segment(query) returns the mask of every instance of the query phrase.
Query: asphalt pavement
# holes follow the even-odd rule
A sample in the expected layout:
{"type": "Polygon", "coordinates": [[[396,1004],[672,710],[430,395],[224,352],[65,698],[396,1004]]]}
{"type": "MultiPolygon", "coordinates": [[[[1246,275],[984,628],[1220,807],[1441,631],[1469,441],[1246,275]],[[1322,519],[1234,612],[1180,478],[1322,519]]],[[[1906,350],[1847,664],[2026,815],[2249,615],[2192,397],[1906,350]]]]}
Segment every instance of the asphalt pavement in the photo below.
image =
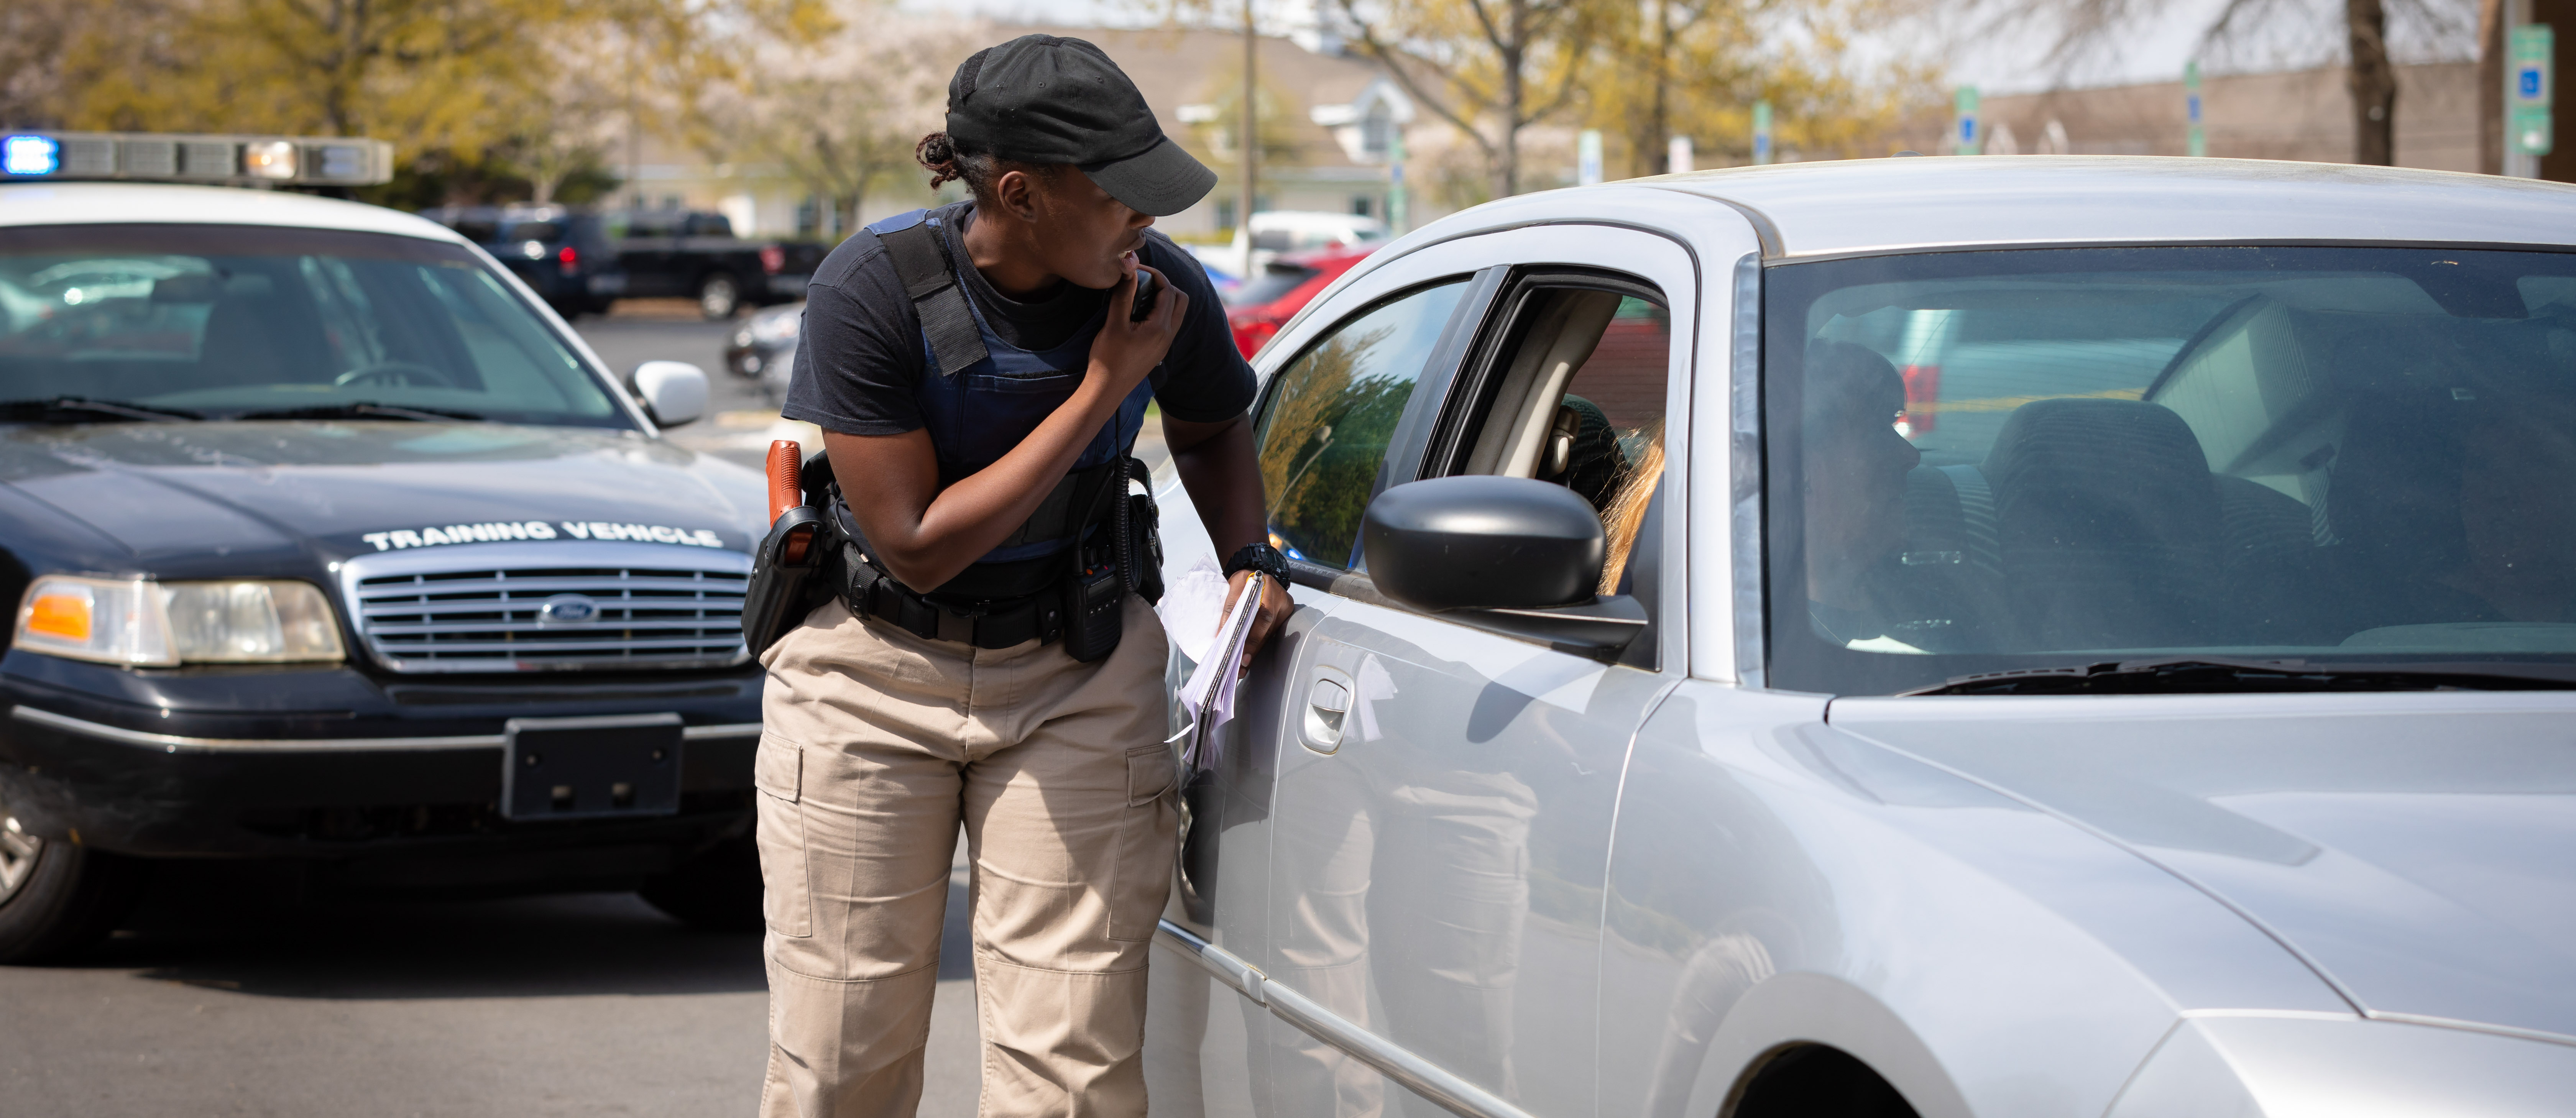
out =
{"type": "MultiPolygon", "coordinates": [[[[539,1115],[710,1116],[753,1112],[764,1064],[766,995],[758,935],[695,932],[623,893],[449,902],[327,900],[303,896],[297,875],[277,867],[221,863],[166,864],[129,927],[83,959],[48,968],[1,968],[0,1116],[258,1115],[280,1117],[539,1115]]],[[[755,385],[722,372],[725,325],[697,321],[681,307],[644,306],[576,326],[617,372],[649,359],[687,360],[709,370],[714,403],[709,419],[673,431],[675,441],[757,467],[777,414],[755,385]]],[[[979,1078],[962,858],[953,874],[921,1115],[954,1118],[974,1114],[979,1078]]]]}

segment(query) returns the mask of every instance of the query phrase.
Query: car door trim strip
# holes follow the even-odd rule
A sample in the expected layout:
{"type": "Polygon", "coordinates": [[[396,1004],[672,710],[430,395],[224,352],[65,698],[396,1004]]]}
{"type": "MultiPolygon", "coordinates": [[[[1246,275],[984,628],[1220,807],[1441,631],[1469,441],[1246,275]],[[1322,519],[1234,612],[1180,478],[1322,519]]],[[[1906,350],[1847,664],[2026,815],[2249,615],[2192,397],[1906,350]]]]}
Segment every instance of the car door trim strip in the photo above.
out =
{"type": "Polygon", "coordinates": [[[1762,287],[1761,261],[1750,252],[1738,260],[1734,272],[1733,347],[1730,355],[1728,448],[1730,472],[1729,516],[1734,670],[1739,684],[1750,689],[1765,685],[1767,639],[1763,590],[1763,506],[1764,460],[1761,423],[1762,287]]]}
{"type": "Polygon", "coordinates": [[[1532,1118],[1520,1108],[1343,1018],[1287,986],[1272,982],[1244,961],[1168,920],[1158,921],[1157,940],[1166,947],[1193,960],[1229,986],[1267,1008],[1275,1016],[1320,1041],[1372,1067],[1417,1094],[1464,1118],[1532,1118]]]}
{"type": "Polygon", "coordinates": [[[1257,1004],[1266,1004],[1262,973],[1239,958],[1167,919],[1158,921],[1157,940],[1163,946],[1196,963],[1220,981],[1257,1004]]]}
{"type": "MultiPolygon", "coordinates": [[[[107,725],[22,705],[11,708],[12,719],[86,737],[175,753],[182,751],[258,752],[385,751],[431,751],[503,748],[504,734],[421,737],[369,737],[289,739],[243,739],[199,737],[154,733],[107,725]]],[[[695,741],[758,737],[762,727],[758,722],[683,727],[683,741],[695,741]]]]}

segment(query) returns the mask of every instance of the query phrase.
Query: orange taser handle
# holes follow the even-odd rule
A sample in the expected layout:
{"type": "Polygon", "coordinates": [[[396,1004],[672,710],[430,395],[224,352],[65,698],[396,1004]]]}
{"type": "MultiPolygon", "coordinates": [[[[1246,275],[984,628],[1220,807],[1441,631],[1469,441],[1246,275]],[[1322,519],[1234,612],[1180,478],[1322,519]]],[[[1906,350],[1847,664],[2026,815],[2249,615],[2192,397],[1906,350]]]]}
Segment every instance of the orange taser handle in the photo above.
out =
{"type": "Polygon", "coordinates": [[[801,443],[791,440],[772,441],[767,453],[766,463],[770,520],[774,524],[787,510],[805,504],[801,486],[801,443]]]}

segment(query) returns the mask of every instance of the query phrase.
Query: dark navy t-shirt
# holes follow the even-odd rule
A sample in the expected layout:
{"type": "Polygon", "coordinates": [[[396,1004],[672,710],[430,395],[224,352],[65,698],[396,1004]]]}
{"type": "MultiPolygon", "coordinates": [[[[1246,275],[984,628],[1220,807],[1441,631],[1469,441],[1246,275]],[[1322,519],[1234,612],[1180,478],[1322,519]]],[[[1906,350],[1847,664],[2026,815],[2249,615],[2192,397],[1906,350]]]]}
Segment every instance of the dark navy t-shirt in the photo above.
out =
{"type": "MultiPolygon", "coordinates": [[[[879,241],[853,237],[830,254],[813,275],[783,415],[836,432],[866,435],[901,434],[926,426],[914,393],[927,365],[917,311],[879,241]]],[[[1190,297],[1190,307],[1163,363],[1150,377],[1162,413],[1188,422],[1216,422],[1244,413],[1255,395],[1254,375],[1234,343],[1220,300],[1196,259],[1150,228],[1138,256],[1190,297]]],[[[949,252],[977,309],[1004,340],[1032,352],[1060,346],[1093,317],[1114,290],[1094,290],[1063,282],[1031,302],[1015,301],[997,291],[969,263],[961,238],[973,218],[971,200],[935,209],[949,252]]]]}

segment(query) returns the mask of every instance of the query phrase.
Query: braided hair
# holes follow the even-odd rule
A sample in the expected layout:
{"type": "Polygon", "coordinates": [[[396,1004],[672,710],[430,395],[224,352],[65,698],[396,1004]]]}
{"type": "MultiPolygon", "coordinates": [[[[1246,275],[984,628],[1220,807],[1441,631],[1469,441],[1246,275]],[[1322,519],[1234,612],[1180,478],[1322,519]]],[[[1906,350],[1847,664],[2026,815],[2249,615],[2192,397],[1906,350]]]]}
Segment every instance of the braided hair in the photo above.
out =
{"type": "Polygon", "coordinates": [[[964,150],[949,133],[943,131],[926,134],[916,145],[916,161],[933,175],[929,184],[933,190],[951,181],[963,182],[980,206],[992,200],[994,186],[1004,174],[1016,170],[1050,183],[1061,174],[1062,164],[1035,164],[1002,159],[985,152],[964,150]]]}

